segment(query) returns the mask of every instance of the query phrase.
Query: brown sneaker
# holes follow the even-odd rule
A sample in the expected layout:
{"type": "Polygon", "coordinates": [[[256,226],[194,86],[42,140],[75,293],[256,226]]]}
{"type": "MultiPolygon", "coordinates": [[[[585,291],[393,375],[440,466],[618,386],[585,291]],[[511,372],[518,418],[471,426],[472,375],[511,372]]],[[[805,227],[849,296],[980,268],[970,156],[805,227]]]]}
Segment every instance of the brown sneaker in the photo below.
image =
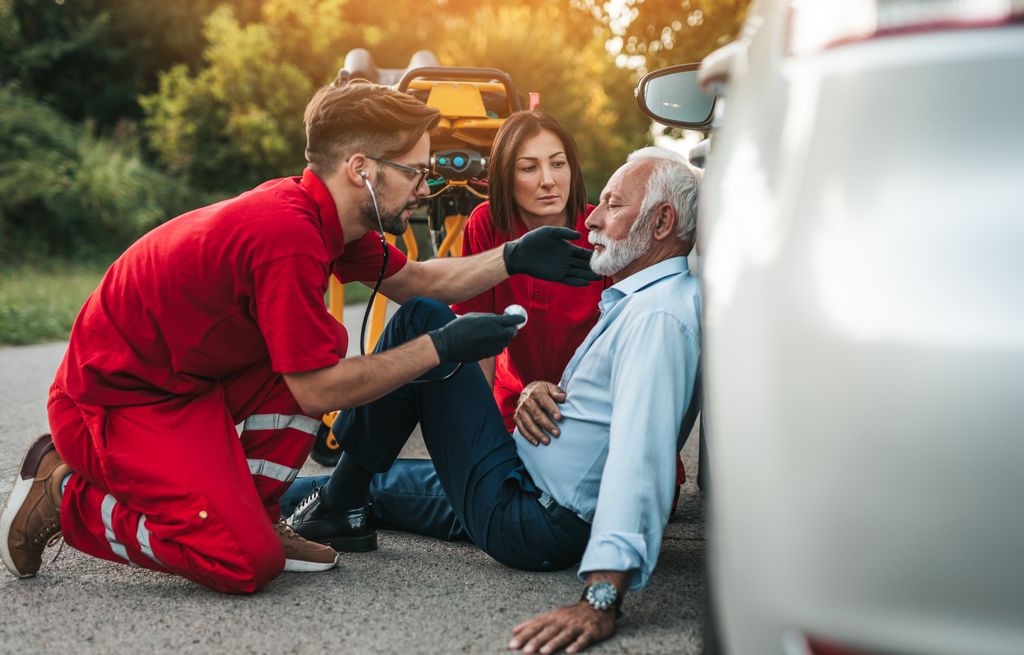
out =
{"type": "Polygon", "coordinates": [[[47,434],[40,437],[33,443],[23,459],[19,475],[15,481],[0,519],[0,553],[7,568],[15,575],[22,578],[34,576],[40,568],[43,550],[60,532],[60,488],[63,478],[72,472],[55,450],[51,436],[47,434]]]}
{"type": "Polygon", "coordinates": [[[329,546],[306,540],[295,532],[283,517],[274,524],[284,549],[286,558],[284,571],[301,572],[315,572],[329,570],[337,565],[339,554],[329,546]]]}

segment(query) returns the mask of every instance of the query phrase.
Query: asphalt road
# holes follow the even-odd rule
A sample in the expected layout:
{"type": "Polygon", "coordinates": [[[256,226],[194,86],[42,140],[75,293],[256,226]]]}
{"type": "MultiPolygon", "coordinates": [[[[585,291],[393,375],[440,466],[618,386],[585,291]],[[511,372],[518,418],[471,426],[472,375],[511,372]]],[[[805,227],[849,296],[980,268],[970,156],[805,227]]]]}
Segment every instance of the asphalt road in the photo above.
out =
{"type": "MultiPolygon", "coordinates": [[[[52,563],[57,547],[48,550],[39,576],[19,581],[0,567],[0,653],[317,653],[503,653],[513,625],[539,612],[577,600],[581,587],[574,570],[552,573],[528,573],[503,567],[469,544],[452,544],[396,532],[382,532],[375,553],[345,555],[338,570],[314,574],[284,573],[255,596],[222,596],[180,578],[89,558],[66,546],[52,563]]],[[[702,615],[704,528],[700,501],[695,485],[695,438],[685,449],[687,470],[694,472],[684,488],[682,502],[667,530],[658,567],[646,591],[627,596],[616,637],[590,650],[596,653],[699,653],[702,615]]],[[[26,446],[36,435],[48,431],[45,409],[46,393],[66,345],[62,343],[0,349],[0,498],[5,500],[26,446]]],[[[413,440],[405,455],[427,457],[421,441],[413,440]]],[[[303,474],[327,471],[310,461],[303,474]]]]}

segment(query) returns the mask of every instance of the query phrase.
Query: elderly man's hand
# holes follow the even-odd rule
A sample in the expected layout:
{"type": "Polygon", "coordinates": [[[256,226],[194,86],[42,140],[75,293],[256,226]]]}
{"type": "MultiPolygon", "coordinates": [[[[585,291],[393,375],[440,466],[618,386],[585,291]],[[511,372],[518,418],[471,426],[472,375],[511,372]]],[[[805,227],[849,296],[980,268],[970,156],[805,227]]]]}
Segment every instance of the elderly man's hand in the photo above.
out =
{"type": "Polygon", "coordinates": [[[615,613],[611,610],[596,610],[583,600],[573,605],[559,608],[533,618],[513,628],[513,638],[507,646],[512,650],[521,650],[526,653],[553,653],[562,648],[568,653],[580,652],[591,644],[604,640],[612,636],[615,631],[615,613]]]}
{"type": "Polygon", "coordinates": [[[562,416],[557,406],[566,400],[566,393],[556,385],[545,381],[535,381],[526,386],[521,393],[514,416],[514,421],[522,436],[535,446],[540,443],[549,444],[550,436],[559,437],[560,431],[555,422],[561,420],[562,416]]]}

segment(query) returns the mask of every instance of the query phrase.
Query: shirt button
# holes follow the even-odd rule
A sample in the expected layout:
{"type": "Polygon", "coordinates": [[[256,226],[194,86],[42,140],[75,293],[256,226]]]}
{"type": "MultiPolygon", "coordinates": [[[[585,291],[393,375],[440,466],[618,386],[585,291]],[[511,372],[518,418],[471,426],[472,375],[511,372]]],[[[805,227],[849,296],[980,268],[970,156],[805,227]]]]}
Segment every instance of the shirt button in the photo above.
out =
{"type": "Polygon", "coordinates": [[[208,516],[208,514],[206,510],[200,510],[198,514],[199,518],[205,520],[208,516]]]}

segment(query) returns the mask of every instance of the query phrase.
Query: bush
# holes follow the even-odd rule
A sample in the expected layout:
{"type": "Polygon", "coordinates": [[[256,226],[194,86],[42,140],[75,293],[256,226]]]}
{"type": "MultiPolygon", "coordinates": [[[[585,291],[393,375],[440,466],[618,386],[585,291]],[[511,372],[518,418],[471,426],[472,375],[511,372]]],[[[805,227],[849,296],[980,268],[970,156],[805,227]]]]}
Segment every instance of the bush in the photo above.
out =
{"type": "Polygon", "coordinates": [[[144,164],[138,152],[138,139],[132,126],[126,126],[110,137],[98,137],[92,125],[79,126],[69,123],[54,110],[9,86],[0,87],[0,167],[0,255],[6,261],[42,256],[103,256],[119,252],[149,228],[203,201],[183,183],[144,164]]]}
{"type": "MultiPolygon", "coordinates": [[[[158,92],[139,99],[146,114],[145,124],[150,146],[167,170],[185,176],[193,187],[213,191],[239,192],[271,178],[293,175],[303,170],[305,134],[302,117],[305,104],[318,85],[285,56],[281,24],[240,24],[229,6],[222,6],[208,17],[204,31],[209,42],[204,58],[210,64],[194,74],[184,65],[178,65],[161,74],[158,92]]],[[[317,7],[336,4],[338,0],[319,0],[317,7]]],[[[286,20],[290,13],[275,19],[286,20]]],[[[268,3],[272,7],[282,3],[268,3]]]]}
{"type": "Polygon", "coordinates": [[[159,91],[140,98],[149,146],[168,170],[184,175],[195,188],[238,192],[269,178],[296,174],[304,165],[305,134],[302,119],[305,104],[318,87],[334,78],[345,52],[356,46],[369,48],[379,66],[404,66],[413,51],[432,46],[443,65],[498,67],[510,73],[519,91],[541,91],[542,107],[554,115],[577,139],[590,195],[595,199],[608,176],[623,162],[628,152],[646,141],[649,122],[637,109],[632,94],[632,72],[618,68],[608,55],[604,37],[591,15],[565,3],[487,1],[460,4],[457,11],[441,11],[437,3],[412,0],[360,4],[339,0],[314,0],[308,3],[265,0],[260,20],[244,24],[226,4],[207,17],[204,32],[208,42],[200,69],[179,65],[161,74],[159,91]]]}

